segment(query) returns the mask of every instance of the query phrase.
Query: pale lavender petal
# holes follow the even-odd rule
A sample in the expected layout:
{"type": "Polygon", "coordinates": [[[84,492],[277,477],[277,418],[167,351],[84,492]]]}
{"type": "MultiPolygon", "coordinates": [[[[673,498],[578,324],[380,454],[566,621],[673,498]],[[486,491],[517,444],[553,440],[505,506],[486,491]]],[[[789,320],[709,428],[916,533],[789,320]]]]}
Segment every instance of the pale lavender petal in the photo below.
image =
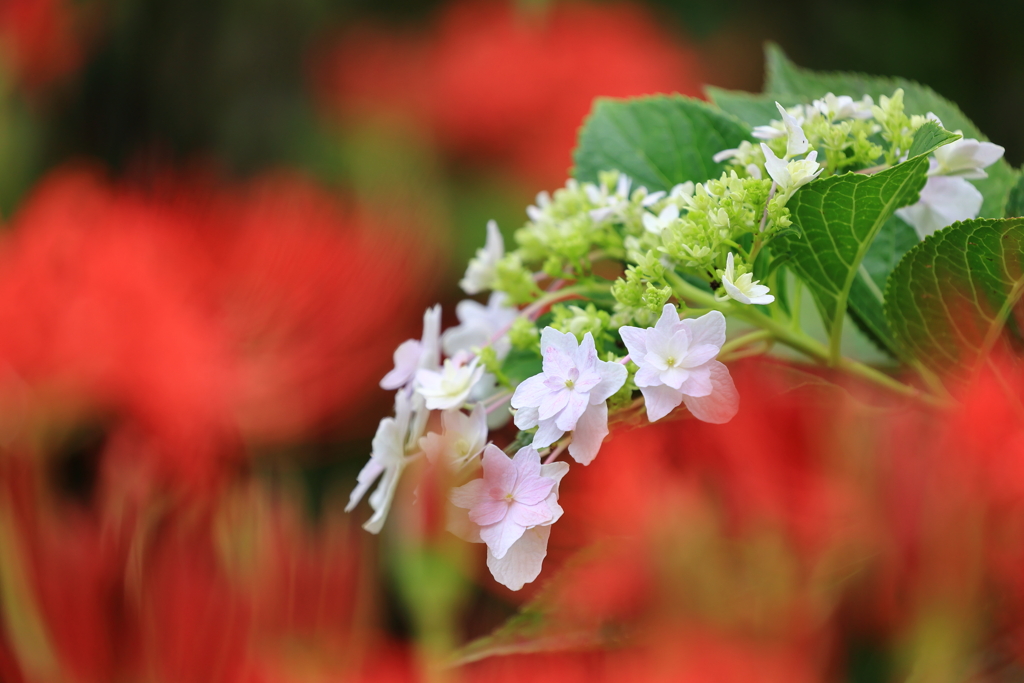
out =
{"type": "Polygon", "coordinates": [[[527,406],[516,411],[514,418],[514,425],[521,430],[526,430],[538,426],[539,420],[539,413],[537,407],[527,406]]]}
{"type": "Polygon", "coordinates": [[[690,376],[690,371],[684,368],[673,367],[668,369],[660,374],[662,384],[666,385],[674,390],[679,390],[681,386],[690,376]]]}
{"type": "Polygon", "coordinates": [[[532,444],[534,448],[542,448],[548,446],[560,438],[565,432],[565,430],[559,429],[556,425],[556,420],[552,418],[547,420],[540,421],[538,430],[535,435],[532,444]]]}
{"type": "MultiPolygon", "coordinates": [[[[508,514],[510,521],[525,528],[529,528],[547,523],[551,520],[552,515],[550,510],[544,502],[546,495],[533,504],[525,504],[518,501],[513,502],[509,507],[508,514]]],[[[553,481],[548,483],[553,486],[553,481]]]]}
{"type": "Polygon", "coordinates": [[[682,383],[676,388],[684,395],[694,397],[702,397],[710,395],[714,389],[711,377],[711,364],[710,362],[698,367],[690,369],[686,381],[682,383]]]}
{"type": "Polygon", "coordinates": [[[702,421],[719,424],[727,422],[737,413],[739,404],[739,396],[728,370],[725,365],[717,361],[712,361],[709,365],[713,390],[711,394],[705,397],[683,397],[687,407],[694,416],[702,421]]]}
{"type": "Polygon", "coordinates": [[[545,374],[539,374],[528,378],[519,384],[516,389],[511,400],[511,404],[514,408],[535,407],[539,406],[542,401],[549,391],[545,384],[545,374]]]}
{"type": "Polygon", "coordinates": [[[594,339],[591,333],[587,332],[579,346],[575,356],[575,365],[581,372],[594,369],[597,362],[597,356],[594,339]]]}
{"type": "Polygon", "coordinates": [[[473,508],[489,498],[487,492],[489,487],[481,477],[470,481],[462,486],[454,488],[449,491],[448,498],[451,503],[457,507],[469,510],[473,508]]]}
{"type": "Polygon", "coordinates": [[[539,526],[528,530],[509,549],[503,558],[498,559],[489,550],[487,556],[487,566],[496,581],[514,591],[520,590],[524,585],[533,581],[539,576],[546,553],[550,532],[550,526],[539,526]]]}
{"type": "Polygon", "coordinates": [[[566,354],[560,349],[553,346],[543,348],[542,357],[542,369],[544,374],[548,379],[564,381],[569,378],[570,373],[576,368],[573,354],[566,354]]]}
{"type": "Polygon", "coordinates": [[[555,423],[558,428],[564,431],[570,431],[574,429],[577,421],[586,409],[589,401],[589,394],[581,392],[574,391],[569,393],[569,399],[564,409],[555,417],[555,423]]]}
{"type": "Polygon", "coordinates": [[[545,420],[554,417],[567,406],[571,399],[577,392],[571,391],[567,388],[563,385],[558,391],[547,393],[543,398],[539,407],[539,420],[545,420]]]}
{"type": "Polygon", "coordinates": [[[625,345],[630,356],[635,362],[645,356],[647,352],[646,345],[646,330],[640,328],[629,326],[624,326],[619,328],[619,333],[625,345]]]}
{"type": "Polygon", "coordinates": [[[510,548],[524,534],[525,528],[507,517],[498,523],[482,527],[480,532],[480,536],[496,559],[502,559],[510,548]]]}
{"type": "Polygon", "coordinates": [[[636,385],[641,388],[652,386],[658,386],[662,384],[661,373],[658,369],[649,365],[642,365],[639,369],[635,376],[636,385]]]}
{"type": "Polygon", "coordinates": [[[588,465],[595,458],[604,439],[608,435],[607,418],[607,404],[603,402],[596,405],[590,405],[577,422],[572,441],[568,448],[570,454],[579,464],[588,465]]]}
{"type": "Polygon", "coordinates": [[[543,355],[548,348],[553,348],[570,357],[574,357],[578,347],[577,341],[574,335],[560,332],[549,326],[544,328],[541,333],[540,347],[543,355]]]}
{"type": "Polygon", "coordinates": [[[683,366],[689,368],[694,368],[702,365],[714,359],[720,351],[720,347],[708,344],[701,344],[696,346],[692,345],[683,360],[683,366]]]}
{"type": "Polygon", "coordinates": [[[642,387],[641,391],[644,397],[648,418],[652,422],[657,421],[674,410],[682,402],[683,397],[680,392],[663,385],[658,386],[642,387]]]}
{"type": "Polygon", "coordinates": [[[386,374],[380,382],[381,388],[388,390],[395,390],[405,385],[412,379],[418,366],[422,352],[422,343],[417,340],[408,340],[399,345],[393,355],[394,368],[386,374]]]}
{"type": "Polygon", "coordinates": [[[598,403],[602,403],[622,388],[628,376],[628,372],[624,364],[598,360],[597,371],[602,380],[589,391],[591,405],[598,403]]]}
{"type": "Polygon", "coordinates": [[[691,346],[707,344],[720,348],[726,342],[726,318],[720,311],[712,311],[697,318],[682,320],[681,324],[689,330],[691,337],[691,346]]]}
{"type": "Polygon", "coordinates": [[[364,466],[359,473],[357,477],[357,485],[350,495],[349,501],[345,508],[345,512],[350,512],[355,507],[379,476],[383,473],[385,468],[378,462],[371,458],[364,466]]]}
{"type": "Polygon", "coordinates": [[[676,326],[680,320],[677,310],[674,305],[670,303],[666,303],[663,308],[663,311],[656,324],[654,329],[667,336],[671,336],[676,326]]]}

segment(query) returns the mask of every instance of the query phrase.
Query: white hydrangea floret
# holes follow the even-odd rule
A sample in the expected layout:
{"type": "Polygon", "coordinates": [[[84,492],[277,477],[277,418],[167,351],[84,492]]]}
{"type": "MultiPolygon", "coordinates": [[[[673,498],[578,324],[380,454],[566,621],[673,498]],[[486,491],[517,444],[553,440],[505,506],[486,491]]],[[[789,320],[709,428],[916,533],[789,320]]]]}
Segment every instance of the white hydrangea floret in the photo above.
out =
{"type": "Polygon", "coordinates": [[[435,370],[440,366],[440,329],[441,307],[437,305],[425,311],[423,322],[423,331],[421,340],[408,340],[399,345],[393,356],[395,367],[387,373],[380,383],[381,388],[392,390],[412,386],[417,371],[421,369],[435,370]]]}
{"type": "Polygon", "coordinates": [[[479,358],[474,357],[467,362],[463,353],[454,358],[445,359],[443,366],[439,371],[423,369],[417,371],[415,381],[416,392],[425,398],[427,408],[431,410],[444,410],[458,407],[465,403],[470,393],[483,374],[484,368],[479,365],[479,358]]]}
{"type": "Polygon", "coordinates": [[[469,415],[457,409],[444,410],[441,414],[442,433],[431,432],[419,439],[419,447],[432,465],[443,464],[457,471],[474,459],[485,447],[488,435],[487,414],[482,403],[477,403],[469,415]]]}
{"type": "Polygon", "coordinates": [[[934,153],[934,161],[929,170],[929,176],[953,176],[968,179],[979,179],[986,178],[988,174],[983,170],[1002,158],[1005,150],[1002,146],[989,142],[983,142],[976,139],[969,139],[963,138],[936,149],[934,153]]]}
{"type": "Polygon", "coordinates": [[[678,220],[680,214],[679,207],[675,204],[668,204],[659,214],[655,215],[649,212],[644,212],[642,220],[643,224],[646,231],[653,234],[659,235],[668,227],[678,220]]]}
{"type": "Polygon", "coordinates": [[[740,303],[749,304],[767,305],[774,301],[774,296],[769,293],[769,288],[752,279],[752,273],[747,273],[737,276],[733,254],[731,251],[727,257],[727,265],[721,276],[721,288],[716,296],[718,299],[730,298],[740,303]],[[725,296],[721,296],[721,289],[725,289],[725,296]]]}
{"type": "Polygon", "coordinates": [[[649,420],[653,422],[668,414],[683,402],[694,416],[706,422],[726,423],[737,413],[739,398],[727,367],[715,359],[726,339],[726,320],[720,312],[712,311],[698,318],[681,320],[674,305],[666,304],[656,326],[644,329],[624,325],[619,331],[633,361],[639,368],[635,380],[643,395],[649,420]]]}
{"type": "Polygon", "coordinates": [[[832,120],[857,119],[867,119],[872,118],[873,99],[869,95],[865,95],[859,100],[854,100],[851,96],[845,95],[837,96],[829,91],[823,98],[813,101],[812,106],[823,115],[831,116],[832,120]]]}
{"type": "Polygon", "coordinates": [[[786,200],[799,188],[817,178],[824,168],[816,160],[817,152],[813,151],[808,154],[805,159],[788,161],[778,158],[766,144],[760,143],[765,156],[765,167],[769,175],[777,183],[779,195],[786,200]]]}
{"type": "Polygon", "coordinates": [[[499,360],[503,360],[512,348],[507,334],[499,334],[508,329],[517,316],[519,310],[507,304],[508,296],[502,292],[492,292],[486,305],[470,299],[464,300],[456,304],[456,315],[460,324],[445,331],[441,338],[442,348],[447,356],[454,356],[461,351],[470,351],[490,345],[494,350],[499,360]]]}
{"type": "Polygon", "coordinates": [[[464,276],[459,285],[467,294],[474,295],[492,289],[495,281],[497,264],[505,256],[504,241],[496,221],[490,220],[487,224],[487,234],[485,246],[477,251],[475,256],[471,259],[464,276]]]}
{"type": "Polygon", "coordinates": [[[919,200],[913,205],[897,209],[895,213],[898,217],[913,227],[921,239],[955,222],[975,218],[981,209],[983,197],[980,191],[971,183],[963,177],[934,176],[929,178],[921,191],[919,200]]]}
{"type": "Polygon", "coordinates": [[[607,399],[622,387],[628,374],[625,367],[618,363],[598,360],[592,335],[588,331],[580,344],[575,336],[547,327],[541,333],[542,372],[524,381],[516,389],[510,404],[516,409],[515,424],[521,430],[539,427],[532,442],[535,448],[547,447],[567,432],[574,432],[568,453],[581,464],[589,464],[595,457],[607,432],[607,399]]]}
{"type": "Polygon", "coordinates": [[[380,482],[368,499],[374,514],[362,527],[372,533],[379,533],[389,512],[402,472],[410,459],[406,454],[411,444],[417,442],[426,423],[420,418],[426,414],[421,399],[405,388],[396,393],[395,416],[382,419],[373,440],[370,459],[357,476],[357,486],[352,492],[345,511],[349,512],[355,507],[378,478],[380,482]]]}

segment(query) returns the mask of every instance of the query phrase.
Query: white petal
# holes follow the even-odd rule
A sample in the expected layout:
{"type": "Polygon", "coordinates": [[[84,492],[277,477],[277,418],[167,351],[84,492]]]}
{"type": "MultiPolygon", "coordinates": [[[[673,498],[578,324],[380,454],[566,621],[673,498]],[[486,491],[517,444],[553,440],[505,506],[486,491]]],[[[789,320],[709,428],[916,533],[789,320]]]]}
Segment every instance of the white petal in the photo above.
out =
{"type": "Polygon", "coordinates": [[[420,341],[411,339],[401,343],[393,354],[394,368],[386,374],[380,383],[381,388],[388,390],[394,390],[408,383],[413,377],[418,366],[422,352],[422,345],[420,341]]]}
{"type": "Polygon", "coordinates": [[[602,403],[619,390],[624,384],[628,376],[628,372],[625,366],[617,362],[603,361],[597,361],[597,371],[601,377],[601,381],[590,390],[590,404],[602,403]]]}
{"type": "Polygon", "coordinates": [[[726,342],[726,318],[720,311],[712,311],[697,318],[683,320],[682,324],[691,332],[691,345],[709,344],[720,348],[726,342]]]}
{"type": "Polygon", "coordinates": [[[517,410],[514,419],[515,426],[521,430],[526,430],[538,426],[539,422],[539,412],[537,407],[531,406],[526,406],[517,410]]]}
{"type": "Polygon", "coordinates": [[[608,435],[607,418],[607,404],[602,402],[595,405],[590,405],[577,422],[571,442],[568,448],[570,454],[579,464],[588,465],[595,458],[604,439],[608,435]]]}
{"type": "Polygon", "coordinates": [[[957,177],[934,176],[929,178],[921,192],[919,201],[913,205],[898,209],[895,214],[911,225],[922,239],[927,236],[955,222],[970,219],[976,217],[981,207],[983,198],[980,192],[967,180],[957,177]]]}
{"type": "Polygon", "coordinates": [[[790,180],[789,174],[786,162],[778,158],[766,144],[761,143],[761,147],[765,157],[765,167],[770,177],[780,186],[784,188],[788,187],[790,180]]]}
{"type": "Polygon", "coordinates": [[[357,485],[352,492],[348,503],[345,508],[345,512],[349,512],[354,509],[370,487],[384,471],[385,467],[371,457],[364,466],[359,473],[357,477],[357,485]]]}
{"type": "Polygon", "coordinates": [[[697,398],[684,396],[683,400],[694,417],[706,422],[718,424],[729,422],[739,409],[739,396],[727,367],[718,361],[712,361],[710,365],[713,390],[709,396],[697,398]]]}
{"type": "Polygon", "coordinates": [[[510,547],[503,557],[499,559],[488,549],[487,565],[495,580],[511,590],[520,590],[525,584],[533,581],[539,576],[546,553],[550,532],[550,526],[539,526],[528,530],[510,547]]]}
{"type": "Polygon", "coordinates": [[[652,422],[659,420],[677,407],[683,400],[682,393],[664,385],[641,387],[641,392],[644,396],[648,419],[652,422]]]}
{"type": "Polygon", "coordinates": [[[624,343],[631,358],[635,362],[643,358],[647,354],[646,345],[646,330],[640,328],[629,326],[623,326],[619,328],[619,333],[624,343]]]}
{"type": "Polygon", "coordinates": [[[507,516],[499,522],[481,528],[480,535],[483,541],[487,544],[489,551],[498,559],[503,558],[514,543],[522,537],[526,529],[512,520],[511,516],[507,516]]]}
{"type": "Polygon", "coordinates": [[[526,407],[538,407],[544,399],[551,392],[545,385],[545,375],[542,373],[528,378],[519,384],[516,389],[511,400],[511,404],[514,408],[518,409],[526,407]]]}
{"type": "Polygon", "coordinates": [[[538,429],[531,444],[536,448],[541,448],[546,447],[558,440],[566,432],[557,427],[555,418],[539,421],[538,429]]]}

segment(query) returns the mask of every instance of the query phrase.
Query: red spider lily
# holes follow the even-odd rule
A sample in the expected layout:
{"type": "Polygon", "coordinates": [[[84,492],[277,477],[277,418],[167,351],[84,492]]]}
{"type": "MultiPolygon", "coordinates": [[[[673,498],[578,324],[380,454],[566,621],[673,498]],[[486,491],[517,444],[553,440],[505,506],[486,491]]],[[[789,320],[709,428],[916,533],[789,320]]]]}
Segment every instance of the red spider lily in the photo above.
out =
{"type": "Polygon", "coordinates": [[[343,112],[384,112],[420,121],[421,126],[433,132],[442,146],[458,158],[509,168],[533,184],[559,186],[567,173],[578,127],[597,96],[621,97],[670,92],[698,95],[701,81],[693,54],[664,32],[644,9],[634,4],[593,5],[573,2],[554,4],[549,10],[533,14],[516,10],[512,3],[469,0],[446,6],[428,37],[395,36],[377,28],[365,28],[342,38],[339,46],[318,68],[321,97],[343,112]]]}
{"type": "Polygon", "coordinates": [[[0,4],[0,44],[6,67],[12,70],[17,79],[30,89],[37,89],[63,77],[76,70],[82,62],[82,45],[76,30],[76,9],[64,0],[3,0],[0,4]]]}

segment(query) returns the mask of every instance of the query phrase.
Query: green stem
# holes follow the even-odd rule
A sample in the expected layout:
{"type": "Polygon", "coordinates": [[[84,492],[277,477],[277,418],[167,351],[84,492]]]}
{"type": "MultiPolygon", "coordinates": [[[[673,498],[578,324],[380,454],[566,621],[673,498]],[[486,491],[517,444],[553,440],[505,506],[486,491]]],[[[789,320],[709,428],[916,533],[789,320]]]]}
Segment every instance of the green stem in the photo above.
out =
{"type": "Polygon", "coordinates": [[[769,333],[778,341],[806,355],[821,364],[831,366],[904,396],[915,398],[932,405],[942,405],[944,402],[911,386],[904,384],[876,369],[852,359],[840,358],[838,362],[831,362],[829,349],[799,328],[795,329],[780,321],[757,311],[751,306],[738,306],[726,301],[720,302],[709,292],[702,291],[672,271],[665,276],[679,298],[696,302],[700,305],[718,310],[724,314],[739,318],[769,333]]]}

